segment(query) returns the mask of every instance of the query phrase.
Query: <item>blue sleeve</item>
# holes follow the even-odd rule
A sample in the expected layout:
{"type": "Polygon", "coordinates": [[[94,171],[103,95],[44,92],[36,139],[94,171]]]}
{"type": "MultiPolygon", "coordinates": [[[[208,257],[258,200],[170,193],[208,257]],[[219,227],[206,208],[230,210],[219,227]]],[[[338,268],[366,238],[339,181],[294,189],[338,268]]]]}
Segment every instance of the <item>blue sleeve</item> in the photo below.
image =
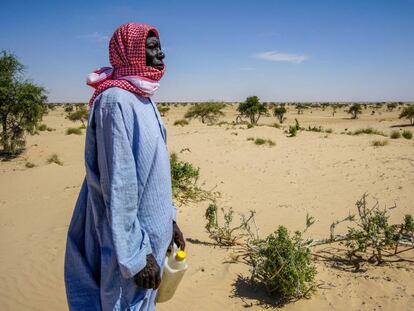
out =
{"type": "Polygon", "coordinates": [[[100,175],[100,181],[106,208],[106,212],[112,235],[114,249],[122,275],[126,278],[132,277],[146,266],[146,256],[152,252],[151,246],[148,235],[141,227],[137,217],[138,201],[138,189],[139,185],[137,177],[136,164],[120,107],[118,103],[114,103],[100,107],[95,112],[98,161],[100,175]]]}

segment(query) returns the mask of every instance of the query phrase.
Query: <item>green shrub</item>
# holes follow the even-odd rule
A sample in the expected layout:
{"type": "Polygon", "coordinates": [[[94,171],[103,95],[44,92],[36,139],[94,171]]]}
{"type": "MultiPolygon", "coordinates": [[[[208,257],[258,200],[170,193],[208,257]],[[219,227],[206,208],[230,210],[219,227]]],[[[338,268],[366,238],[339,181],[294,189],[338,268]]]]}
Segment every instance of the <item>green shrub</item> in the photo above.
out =
{"type": "Polygon", "coordinates": [[[277,144],[275,142],[269,139],[267,139],[266,142],[267,142],[269,146],[274,146],[277,144]]]}
{"type": "Polygon", "coordinates": [[[46,124],[41,124],[36,128],[40,131],[46,131],[48,127],[47,126],[46,124]]]}
{"type": "Polygon", "coordinates": [[[383,146],[389,145],[387,144],[389,143],[388,140],[375,140],[373,141],[372,141],[371,145],[376,147],[383,146]]]}
{"type": "Polygon", "coordinates": [[[247,140],[250,141],[254,141],[254,138],[252,137],[248,137],[247,140]]]}
{"type": "Polygon", "coordinates": [[[181,205],[186,203],[193,202],[198,202],[204,200],[209,200],[213,199],[215,195],[218,195],[218,193],[213,193],[209,191],[204,190],[197,185],[197,183],[199,176],[199,168],[195,168],[192,164],[188,162],[180,161],[176,153],[170,153],[170,164],[172,184],[172,190],[174,199],[181,205]]]}
{"type": "Polygon", "coordinates": [[[247,128],[249,129],[254,127],[254,125],[249,123],[248,125],[247,123],[247,128]]]}
{"type": "Polygon", "coordinates": [[[401,137],[401,133],[400,132],[395,130],[396,131],[392,131],[390,135],[390,138],[395,139],[399,139],[401,137]]]}
{"type": "Polygon", "coordinates": [[[75,135],[80,135],[82,134],[82,130],[79,128],[69,128],[67,129],[66,130],[66,135],[77,134],[75,135]]]}
{"type": "Polygon", "coordinates": [[[175,126],[179,126],[177,125],[184,126],[189,124],[189,122],[188,121],[184,119],[179,119],[181,120],[177,120],[172,124],[175,126]]]}
{"type": "Polygon", "coordinates": [[[256,145],[262,145],[266,143],[266,140],[261,138],[256,138],[254,142],[256,145]]]}
{"type": "Polygon", "coordinates": [[[330,128],[329,128],[325,130],[325,133],[333,133],[333,130],[330,128]]]}
{"type": "Polygon", "coordinates": [[[402,132],[402,136],[406,139],[412,139],[412,132],[408,130],[405,130],[402,132]]]}
{"type": "Polygon", "coordinates": [[[35,164],[31,162],[26,162],[25,166],[28,168],[31,168],[35,167],[35,164]]]}
{"type": "Polygon", "coordinates": [[[311,252],[309,248],[309,242],[303,240],[302,233],[298,231],[291,236],[285,226],[279,226],[277,231],[263,239],[258,239],[251,242],[253,246],[253,250],[250,254],[250,259],[252,278],[264,285],[270,295],[277,298],[279,303],[283,304],[295,299],[305,298],[309,298],[311,294],[316,288],[315,275],[316,277],[316,269],[311,262],[311,252]]]}
{"type": "Polygon", "coordinates": [[[52,154],[47,160],[48,164],[55,163],[61,166],[63,165],[63,163],[59,158],[57,154],[52,154]]]}
{"type": "Polygon", "coordinates": [[[53,128],[47,127],[47,129],[45,129],[49,132],[54,131],[56,130],[53,128]]]}

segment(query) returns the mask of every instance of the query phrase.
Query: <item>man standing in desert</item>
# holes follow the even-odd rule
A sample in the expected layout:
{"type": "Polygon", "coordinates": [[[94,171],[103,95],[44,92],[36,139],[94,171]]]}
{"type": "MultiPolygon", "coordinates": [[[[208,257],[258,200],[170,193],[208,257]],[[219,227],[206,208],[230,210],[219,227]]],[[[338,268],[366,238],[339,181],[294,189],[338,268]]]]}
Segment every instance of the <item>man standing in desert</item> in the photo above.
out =
{"type": "Polygon", "coordinates": [[[101,68],[88,76],[88,84],[96,88],[91,100],[85,147],[86,176],[80,191],[68,232],[65,260],[65,281],[69,310],[154,310],[156,290],[159,286],[166,250],[173,241],[183,249],[185,245],[183,236],[175,221],[175,208],[172,201],[171,180],[169,158],[166,142],[166,130],[156,107],[150,98],[157,90],[165,69],[158,31],[147,24],[128,23],[118,28],[114,33],[109,44],[109,56],[112,67],[101,68]]]}

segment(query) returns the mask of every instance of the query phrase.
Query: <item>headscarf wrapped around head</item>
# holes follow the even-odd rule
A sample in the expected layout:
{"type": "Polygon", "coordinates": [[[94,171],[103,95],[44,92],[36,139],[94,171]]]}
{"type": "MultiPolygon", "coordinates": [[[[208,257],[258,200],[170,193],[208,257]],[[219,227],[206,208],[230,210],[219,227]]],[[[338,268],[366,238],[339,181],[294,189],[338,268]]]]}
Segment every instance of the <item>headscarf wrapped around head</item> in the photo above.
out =
{"type": "Polygon", "coordinates": [[[165,71],[165,64],[162,70],[157,69],[146,65],[146,40],[150,32],[154,34],[159,40],[159,33],[155,28],[146,24],[132,23],[128,23],[119,27],[114,33],[109,43],[109,57],[112,67],[103,67],[94,71],[87,76],[87,84],[96,89],[92,97],[89,102],[90,107],[98,95],[110,87],[119,87],[139,95],[148,97],[153,95],[159,86],[158,82],[162,77],[165,71]]]}

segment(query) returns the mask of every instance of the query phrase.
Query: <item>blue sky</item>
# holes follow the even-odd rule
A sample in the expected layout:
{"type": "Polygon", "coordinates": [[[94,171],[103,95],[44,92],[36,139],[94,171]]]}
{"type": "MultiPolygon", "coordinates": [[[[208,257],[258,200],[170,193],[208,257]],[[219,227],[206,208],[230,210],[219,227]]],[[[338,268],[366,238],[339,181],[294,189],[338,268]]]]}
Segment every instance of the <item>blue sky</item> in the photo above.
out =
{"type": "Polygon", "coordinates": [[[76,1],[15,1],[3,2],[0,14],[0,48],[14,53],[27,68],[27,76],[48,90],[50,101],[78,102],[89,100],[93,90],[85,84],[85,75],[95,68],[109,65],[107,44],[114,30],[125,22],[144,22],[157,26],[161,35],[161,42],[166,54],[167,71],[161,82],[161,88],[155,96],[156,101],[194,101],[213,100],[240,101],[251,95],[257,95],[264,101],[367,101],[414,100],[414,0],[383,0],[269,1],[136,1],[76,1]]]}

